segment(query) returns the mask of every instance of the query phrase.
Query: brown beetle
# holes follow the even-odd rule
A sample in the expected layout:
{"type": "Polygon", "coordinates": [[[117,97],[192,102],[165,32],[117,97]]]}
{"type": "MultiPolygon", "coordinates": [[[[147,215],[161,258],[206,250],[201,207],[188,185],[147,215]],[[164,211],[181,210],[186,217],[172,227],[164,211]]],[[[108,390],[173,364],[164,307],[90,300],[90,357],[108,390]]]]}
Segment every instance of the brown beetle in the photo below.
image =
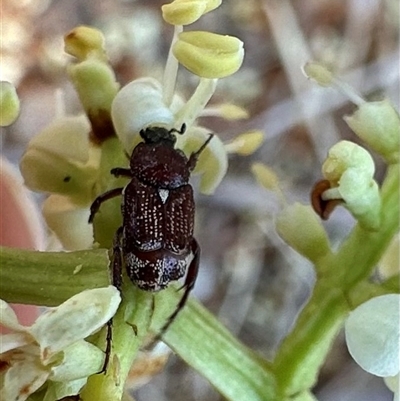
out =
{"type": "MultiPolygon", "coordinates": [[[[158,291],[166,288],[171,281],[178,280],[186,274],[188,256],[193,255],[187,273],[184,284],[185,291],[176,309],[160,332],[159,337],[163,334],[183,307],[194,284],[198,273],[200,250],[197,242],[193,237],[194,217],[195,207],[192,188],[189,182],[190,175],[196,165],[199,156],[213,137],[212,133],[202,146],[188,158],[182,151],[174,147],[176,140],[174,133],[184,134],[186,128],[183,124],[181,130],[152,127],[141,130],[140,134],[144,141],[135,147],[130,157],[130,168],[114,168],[109,172],[116,177],[123,176],[130,178],[130,182],[124,187],[112,189],[97,197],[91,205],[89,223],[93,222],[94,217],[103,202],[122,194],[122,203],[121,207],[123,224],[117,231],[114,238],[113,255],[111,264],[113,285],[120,290],[122,282],[122,267],[125,266],[128,276],[140,289],[148,291],[158,291]]],[[[108,326],[106,357],[103,372],[107,367],[111,346],[111,321],[108,326]]]]}

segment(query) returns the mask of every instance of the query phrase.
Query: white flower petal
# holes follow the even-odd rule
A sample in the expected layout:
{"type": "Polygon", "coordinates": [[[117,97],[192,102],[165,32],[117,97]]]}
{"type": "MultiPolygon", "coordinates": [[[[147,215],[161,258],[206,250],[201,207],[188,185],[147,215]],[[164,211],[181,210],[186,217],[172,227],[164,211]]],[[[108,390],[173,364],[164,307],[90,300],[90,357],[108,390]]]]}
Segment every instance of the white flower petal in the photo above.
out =
{"type": "MultiPolygon", "coordinates": [[[[205,194],[212,194],[220,183],[225,175],[227,170],[228,164],[227,153],[224,145],[217,135],[215,135],[200,155],[198,161],[194,170],[194,174],[201,174],[200,191],[205,194]]],[[[210,135],[210,131],[202,127],[194,126],[181,136],[177,136],[177,143],[176,147],[182,149],[189,158],[191,153],[196,152],[203,145],[210,135]]]]}
{"type": "Polygon", "coordinates": [[[7,401],[25,401],[27,398],[44,384],[48,377],[49,371],[45,369],[34,360],[27,359],[14,363],[6,372],[4,376],[3,387],[0,391],[0,399],[7,401]]]}
{"type": "Polygon", "coordinates": [[[395,392],[399,393],[400,391],[400,385],[399,374],[395,375],[397,376],[386,377],[385,376],[384,381],[386,385],[392,392],[397,393],[395,392]]]}
{"type": "Polygon", "coordinates": [[[2,354],[9,351],[26,345],[33,341],[33,338],[27,333],[23,333],[19,332],[21,333],[17,333],[5,334],[0,336],[0,354],[2,354]]]}
{"type": "Polygon", "coordinates": [[[356,308],[350,315],[346,322],[345,327],[346,340],[349,351],[355,361],[365,370],[377,376],[385,377],[388,376],[394,376],[399,373],[400,365],[399,366],[400,323],[399,313],[400,313],[400,294],[391,294],[373,298],[356,308]]]}
{"type": "Polygon", "coordinates": [[[32,327],[30,331],[40,345],[42,350],[42,358],[44,362],[48,361],[52,355],[64,349],[77,341],[85,338],[103,326],[115,313],[121,300],[119,291],[113,285],[105,288],[86,290],[74,296],[56,308],[49,310],[39,317],[32,327]]]}
{"type": "Polygon", "coordinates": [[[64,116],[55,120],[38,134],[33,137],[28,146],[31,148],[40,149],[48,153],[60,156],[67,160],[86,163],[89,157],[89,134],[91,127],[86,115],[82,115],[76,116],[64,116]]]}
{"type": "Polygon", "coordinates": [[[174,117],[172,112],[164,103],[162,99],[162,89],[161,85],[157,80],[150,78],[142,78],[131,82],[120,90],[112,103],[111,114],[116,133],[127,151],[131,152],[134,146],[140,141],[139,132],[140,130],[149,126],[161,126],[172,127],[174,122],[174,117]]]}
{"type": "Polygon", "coordinates": [[[89,207],[82,207],[72,202],[70,198],[65,196],[55,194],[48,197],[43,204],[43,215],[49,228],[55,233],[63,246],[67,250],[79,250],[91,248],[94,240],[93,235],[93,225],[88,223],[90,212],[89,207]]]}
{"type": "Polygon", "coordinates": [[[1,325],[14,331],[25,331],[26,329],[25,327],[18,322],[18,319],[14,311],[9,304],[0,299],[0,323],[1,325]]]}
{"type": "Polygon", "coordinates": [[[50,380],[61,382],[71,381],[79,379],[85,378],[100,371],[104,362],[104,352],[94,345],[83,340],[75,343],[64,350],[64,359],[62,364],[54,367],[50,376],[50,380]]]}
{"type": "Polygon", "coordinates": [[[60,400],[65,397],[72,396],[78,394],[87,381],[87,378],[66,382],[51,382],[53,381],[48,382],[48,385],[46,393],[42,401],[51,401],[60,400]]]}

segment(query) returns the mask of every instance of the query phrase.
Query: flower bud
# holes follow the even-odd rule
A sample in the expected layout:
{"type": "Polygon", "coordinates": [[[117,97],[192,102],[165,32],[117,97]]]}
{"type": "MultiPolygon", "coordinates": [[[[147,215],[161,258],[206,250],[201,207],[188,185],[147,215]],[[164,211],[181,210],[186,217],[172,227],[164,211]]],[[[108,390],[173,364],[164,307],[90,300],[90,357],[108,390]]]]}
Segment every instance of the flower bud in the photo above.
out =
{"type": "Polygon", "coordinates": [[[301,254],[316,264],[319,259],[330,253],[330,244],[326,232],[317,216],[310,206],[303,205],[299,203],[295,203],[284,208],[277,218],[276,225],[277,231],[284,241],[301,254]]]}
{"type": "Polygon", "coordinates": [[[18,96],[15,87],[11,83],[4,81],[0,81],[0,126],[7,126],[13,123],[18,117],[20,110],[20,104],[18,96]]]}
{"type": "Polygon", "coordinates": [[[388,163],[399,163],[400,141],[400,118],[398,113],[387,99],[382,101],[367,102],[360,105],[357,111],[350,116],[344,117],[345,121],[356,134],[368,144],[371,148],[384,157],[388,163]]]}
{"type": "Polygon", "coordinates": [[[220,35],[208,32],[197,31],[179,33],[178,40],[173,47],[173,52],[175,56],[183,66],[196,75],[206,78],[220,78],[228,76],[236,72],[240,67],[242,63],[244,55],[243,42],[237,38],[226,35],[220,35]]]}
{"type": "Polygon", "coordinates": [[[347,141],[341,141],[330,149],[327,160],[323,164],[322,169],[324,177],[330,182],[331,188],[326,190],[321,196],[322,200],[327,201],[336,199],[340,199],[344,201],[344,205],[360,223],[365,229],[374,230],[378,229],[380,225],[381,199],[377,183],[373,180],[373,176],[375,169],[372,158],[366,150],[351,142],[347,141]]]}

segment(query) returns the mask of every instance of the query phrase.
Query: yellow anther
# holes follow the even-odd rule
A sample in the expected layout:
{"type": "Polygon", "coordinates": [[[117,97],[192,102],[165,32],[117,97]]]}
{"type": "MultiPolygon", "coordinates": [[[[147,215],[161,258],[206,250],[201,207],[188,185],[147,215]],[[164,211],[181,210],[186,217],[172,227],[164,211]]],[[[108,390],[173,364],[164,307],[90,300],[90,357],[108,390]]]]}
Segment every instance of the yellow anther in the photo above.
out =
{"type": "Polygon", "coordinates": [[[315,80],[319,85],[324,86],[330,86],[334,80],[334,76],[330,70],[322,64],[315,62],[309,62],[304,65],[303,70],[304,74],[309,78],[315,80]]]}
{"type": "Polygon", "coordinates": [[[81,26],[74,29],[64,36],[64,40],[65,44],[64,51],[81,61],[86,59],[90,56],[102,59],[106,59],[106,56],[104,46],[104,36],[100,31],[94,28],[86,26],[81,26]]]}
{"type": "Polygon", "coordinates": [[[237,136],[234,140],[229,143],[225,145],[226,149],[229,153],[236,153],[245,156],[249,155],[255,152],[261,145],[264,138],[264,134],[260,131],[256,130],[254,131],[250,131],[237,136]]]}
{"type": "Polygon", "coordinates": [[[244,55],[243,43],[238,38],[226,35],[220,35],[208,32],[200,31],[193,31],[191,32],[183,32],[179,35],[178,40],[173,47],[173,51],[175,56],[183,66],[193,73],[201,77],[208,78],[220,78],[228,76],[236,72],[240,67],[242,63],[244,55]]]}
{"type": "Polygon", "coordinates": [[[187,25],[192,23],[196,21],[204,14],[216,8],[220,5],[222,0],[176,0],[171,3],[163,5],[162,10],[163,17],[165,21],[173,25],[187,25]]]}

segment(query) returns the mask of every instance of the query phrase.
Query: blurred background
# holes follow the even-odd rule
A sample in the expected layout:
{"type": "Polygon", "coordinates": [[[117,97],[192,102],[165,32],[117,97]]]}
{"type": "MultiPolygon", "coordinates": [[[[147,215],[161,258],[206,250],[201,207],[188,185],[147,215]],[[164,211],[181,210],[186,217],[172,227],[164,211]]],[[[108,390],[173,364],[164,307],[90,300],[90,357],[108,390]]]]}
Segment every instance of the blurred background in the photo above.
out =
{"type": "MultiPolygon", "coordinates": [[[[263,162],[274,170],[289,201],[309,202],[310,189],[321,176],[321,165],[330,146],[342,139],[359,142],[341,118],[356,108],[342,95],[331,89],[321,89],[306,79],[300,68],[309,60],[324,61],[344,80],[369,100],[387,97],[398,107],[399,103],[399,1],[392,0],[225,0],[219,9],[203,17],[187,30],[205,30],[237,36],[244,41],[246,53],[243,67],[233,76],[219,81],[217,91],[210,103],[230,102],[246,108],[250,115],[249,119],[231,122],[214,117],[201,122],[227,141],[250,129],[262,130],[265,137],[262,147],[249,157],[231,155],[228,175],[212,197],[197,195],[196,237],[202,248],[201,269],[194,293],[241,341],[262,355],[269,357],[289,330],[302,304],[306,301],[314,282],[313,266],[287,246],[277,235],[274,228],[274,216],[279,209],[278,197],[257,185],[250,169],[253,162],[263,162]]],[[[160,10],[162,1],[148,0],[3,0],[1,7],[1,80],[8,80],[17,86],[22,103],[20,119],[0,136],[2,155],[16,165],[28,141],[54,118],[57,91],[63,91],[67,113],[77,113],[80,109],[79,101],[65,73],[68,58],[63,52],[63,35],[77,25],[91,25],[101,29],[106,38],[108,54],[122,85],[140,76],[161,77],[172,35],[172,28],[162,21],[160,10]]],[[[393,396],[380,379],[363,372],[349,357],[344,340],[340,334],[321,373],[315,393],[320,401],[389,401],[393,396]]],[[[147,384],[134,391],[137,401],[156,400],[218,401],[220,397],[204,380],[175,356],[171,356],[165,369],[147,384]]],[[[355,223],[346,211],[338,209],[325,225],[333,244],[338,244],[355,223]]],[[[197,84],[197,79],[181,67],[177,87],[187,98],[197,84]]],[[[375,156],[378,180],[384,175],[384,164],[375,156]]]]}

